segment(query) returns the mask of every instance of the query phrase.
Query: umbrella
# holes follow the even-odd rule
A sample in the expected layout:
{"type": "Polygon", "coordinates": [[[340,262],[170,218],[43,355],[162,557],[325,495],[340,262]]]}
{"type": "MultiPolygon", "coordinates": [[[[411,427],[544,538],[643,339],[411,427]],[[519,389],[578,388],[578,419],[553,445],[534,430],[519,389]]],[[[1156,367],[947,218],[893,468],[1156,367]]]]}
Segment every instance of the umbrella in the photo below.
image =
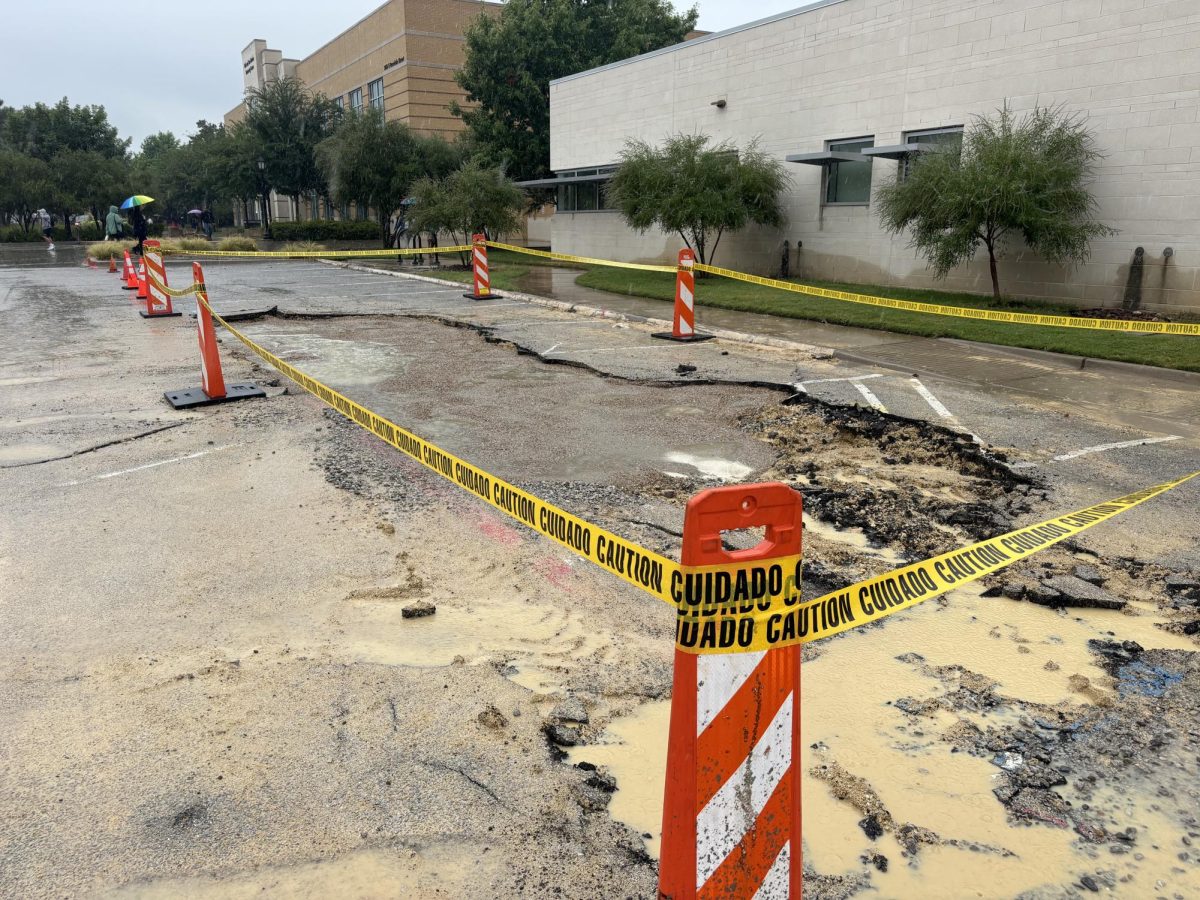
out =
{"type": "Polygon", "coordinates": [[[154,202],[154,198],[144,195],[133,195],[125,200],[120,207],[122,210],[144,205],[154,202]]]}
{"type": "Polygon", "coordinates": [[[187,212],[188,215],[201,215],[204,211],[200,209],[192,209],[187,212]]]}

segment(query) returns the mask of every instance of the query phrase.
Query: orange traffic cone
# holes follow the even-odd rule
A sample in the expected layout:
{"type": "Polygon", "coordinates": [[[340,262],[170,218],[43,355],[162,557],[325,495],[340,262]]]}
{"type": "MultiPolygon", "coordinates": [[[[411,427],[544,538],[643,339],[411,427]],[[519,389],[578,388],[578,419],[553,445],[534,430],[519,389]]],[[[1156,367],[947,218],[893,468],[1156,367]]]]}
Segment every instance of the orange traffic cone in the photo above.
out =
{"type": "MultiPolygon", "coordinates": [[[[681,899],[703,897],[801,897],[801,822],[800,645],[757,651],[697,655],[680,649],[704,647],[710,628],[716,640],[710,647],[749,646],[752,633],[743,641],[742,622],[682,611],[678,618],[663,819],[659,896],[681,899]]],[[[686,507],[681,554],[683,566],[699,566],[790,557],[797,560],[793,577],[798,600],[802,525],[801,496],[784,484],[770,483],[709,488],[693,498],[686,507]],[[754,549],[730,552],[723,550],[722,532],[766,525],[765,539],[754,549]]]]}
{"type": "Polygon", "coordinates": [[[115,257],[111,256],[109,258],[109,262],[108,273],[115,273],[118,271],[116,267],[115,261],[115,257]]]}
{"type": "Polygon", "coordinates": [[[213,321],[204,284],[203,271],[199,263],[193,263],[193,281],[201,286],[197,292],[197,324],[201,363],[202,385],[198,387],[165,392],[164,396],[175,410],[257,397],[265,397],[265,392],[254,383],[225,385],[213,321]]]}
{"type": "Polygon", "coordinates": [[[486,235],[482,234],[473,234],[472,239],[472,245],[473,293],[463,294],[465,298],[476,300],[494,299],[498,297],[490,288],[490,276],[487,256],[486,235]]]}
{"type": "Polygon", "coordinates": [[[139,262],[137,270],[137,292],[136,296],[137,300],[147,300],[149,296],[147,282],[144,256],[139,262]]]}
{"type": "Polygon", "coordinates": [[[652,337],[682,342],[699,342],[711,339],[713,335],[697,334],[695,323],[695,253],[689,248],[684,248],[679,252],[678,259],[676,291],[672,332],[653,333],[652,337]]]}
{"type": "MultiPolygon", "coordinates": [[[[167,277],[159,242],[155,240],[147,240],[144,244],[144,252],[142,262],[143,282],[146,288],[146,308],[139,314],[144,318],[178,316],[182,314],[173,310],[172,298],[163,288],[167,286],[167,277]]],[[[141,298],[142,294],[140,290],[137,297],[141,298]]]]}
{"type": "Polygon", "coordinates": [[[124,283],[121,289],[130,290],[137,290],[138,287],[136,273],[132,263],[129,251],[125,249],[124,254],[123,273],[124,283]]]}

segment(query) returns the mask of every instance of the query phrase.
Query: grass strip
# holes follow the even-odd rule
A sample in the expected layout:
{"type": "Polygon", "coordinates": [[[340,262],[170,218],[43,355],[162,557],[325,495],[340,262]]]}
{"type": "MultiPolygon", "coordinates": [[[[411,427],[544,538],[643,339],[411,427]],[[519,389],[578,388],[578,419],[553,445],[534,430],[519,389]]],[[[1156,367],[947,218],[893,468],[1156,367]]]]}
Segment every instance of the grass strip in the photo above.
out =
{"type": "MultiPolygon", "coordinates": [[[[865,306],[710,276],[697,279],[696,296],[698,305],[929,337],[945,337],[1191,371],[1200,371],[1200,339],[1187,336],[1131,334],[1011,324],[962,319],[865,306]]],[[[1049,314],[1078,315],[1078,309],[1067,305],[1011,299],[996,303],[989,297],[972,294],[837,283],[806,279],[806,283],[821,287],[946,305],[1049,314]]],[[[577,281],[578,285],[612,293],[674,302],[674,277],[669,274],[596,267],[586,270],[577,281]]]]}

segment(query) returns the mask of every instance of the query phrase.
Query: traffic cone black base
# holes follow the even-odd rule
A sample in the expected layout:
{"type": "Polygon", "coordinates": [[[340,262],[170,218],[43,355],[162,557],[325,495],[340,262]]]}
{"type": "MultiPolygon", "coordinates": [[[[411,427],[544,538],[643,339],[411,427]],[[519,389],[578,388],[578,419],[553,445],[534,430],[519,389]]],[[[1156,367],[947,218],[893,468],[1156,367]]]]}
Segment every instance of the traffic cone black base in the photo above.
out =
{"type": "Polygon", "coordinates": [[[252,383],[227,385],[225,397],[210,397],[199,387],[165,392],[164,396],[174,409],[187,409],[202,406],[213,405],[247,399],[266,397],[265,391],[252,383]]]}
{"type": "Polygon", "coordinates": [[[660,333],[652,333],[652,337],[660,339],[669,340],[679,342],[701,342],[713,339],[714,335],[698,334],[690,335],[686,336],[682,335],[678,336],[670,332],[662,332],[660,333]]]}

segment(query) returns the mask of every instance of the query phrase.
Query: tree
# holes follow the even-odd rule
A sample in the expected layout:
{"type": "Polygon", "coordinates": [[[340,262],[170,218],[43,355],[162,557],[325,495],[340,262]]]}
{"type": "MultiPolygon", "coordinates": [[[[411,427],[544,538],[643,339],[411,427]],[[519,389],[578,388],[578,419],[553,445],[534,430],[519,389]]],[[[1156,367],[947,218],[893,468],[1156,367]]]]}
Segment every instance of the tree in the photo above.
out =
{"type": "Polygon", "coordinates": [[[50,168],[62,205],[74,210],[87,209],[92,215],[94,220],[102,227],[108,206],[120,202],[121,198],[131,193],[129,165],[124,159],[107,158],[95,151],[67,150],[56,155],[50,168]]]}
{"type": "Polygon", "coordinates": [[[224,196],[222,177],[224,167],[222,159],[230,150],[224,125],[211,123],[200,119],[196,124],[196,132],[190,136],[187,146],[188,163],[193,175],[195,195],[195,205],[203,209],[211,209],[217,200],[224,196]]]}
{"type": "Polygon", "coordinates": [[[667,139],[661,149],[637,140],[627,142],[618,167],[607,188],[607,198],[622,214],[628,225],[642,233],[655,225],[663,231],[677,233],[703,264],[712,261],[724,232],[738,230],[751,223],[779,228],[787,221],[779,198],[789,179],[782,164],[759,149],[754,141],[742,150],[727,142],[710,146],[708,135],[678,135],[667,139]]]}
{"type": "Polygon", "coordinates": [[[497,17],[481,14],[466,31],[465,63],[455,76],[474,108],[451,104],[451,111],[463,118],[488,163],[501,166],[519,181],[549,175],[549,84],[550,80],[681,42],[696,24],[696,8],[679,15],[663,0],[507,0],[497,17]]]}
{"type": "Polygon", "coordinates": [[[290,77],[272,82],[261,89],[251,89],[246,96],[246,122],[257,139],[261,158],[264,163],[263,176],[267,187],[291,197],[298,206],[300,195],[314,191],[326,194],[326,185],[315,160],[315,148],[332,132],[339,114],[337,106],[323,94],[314,94],[298,78],[290,77]]]}
{"type": "Polygon", "coordinates": [[[470,244],[472,234],[480,233],[497,236],[519,230],[525,203],[523,192],[497,168],[484,166],[478,159],[468,161],[451,174],[439,180],[428,177],[422,179],[414,186],[411,220],[415,230],[433,233],[448,232],[456,244],[470,244]]]}
{"type": "Polygon", "coordinates": [[[257,138],[250,126],[240,121],[224,132],[214,149],[214,175],[217,193],[241,203],[243,215],[242,221],[249,220],[247,205],[260,191],[260,173],[257,167],[259,148],[257,138]]]}
{"type": "Polygon", "coordinates": [[[1094,217],[1099,207],[1087,188],[1101,156],[1081,117],[1060,108],[1037,108],[1020,119],[1005,105],[994,118],[977,117],[964,137],[960,155],[954,148],[924,153],[912,160],[907,176],[877,190],[876,203],[882,225],[894,234],[910,229],[911,243],[927,260],[938,278],[945,277],[951,269],[972,259],[981,244],[987,248],[994,298],[1001,299],[996,256],[1006,236],[1019,233],[1028,247],[1052,263],[1078,263],[1088,258],[1090,238],[1117,233],[1094,217]]]}
{"type": "Polygon", "coordinates": [[[7,222],[15,218],[21,226],[24,232],[28,233],[36,209],[54,204],[55,188],[48,164],[37,158],[9,149],[0,149],[0,221],[7,222]]]}
{"type": "Polygon", "coordinates": [[[67,150],[94,151],[107,158],[123,158],[127,155],[130,141],[120,139],[116,128],[108,122],[106,110],[103,106],[72,106],[65,97],[52,107],[41,103],[10,110],[3,118],[3,132],[0,136],[1,143],[47,162],[59,153],[67,150]]]}
{"type": "MultiPolygon", "coordinates": [[[[65,97],[53,106],[40,103],[7,111],[1,120],[0,145],[49,164],[56,170],[60,158],[71,159],[64,154],[91,153],[105,160],[126,160],[129,140],[119,138],[117,129],[109,123],[104,106],[73,106],[65,97]]],[[[71,233],[72,204],[79,202],[71,190],[56,190],[46,196],[42,205],[59,213],[69,238],[71,233]]],[[[52,183],[57,187],[57,178],[52,183]]]]}
{"type": "Polygon", "coordinates": [[[385,121],[382,112],[372,109],[344,117],[334,134],[319,144],[316,151],[318,164],[328,184],[330,196],[339,204],[354,202],[361,208],[374,208],[380,225],[383,247],[391,246],[390,219],[420,177],[428,174],[422,152],[429,139],[419,138],[406,124],[385,121]]]}
{"type": "Polygon", "coordinates": [[[144,139],[132,165],[134,192],[155,197],[154,215],[177,218],[186,211],[191,189],[190,179],[191,175],[185,151],[185,146],[171,131],[150,134],[144,139]]]}

